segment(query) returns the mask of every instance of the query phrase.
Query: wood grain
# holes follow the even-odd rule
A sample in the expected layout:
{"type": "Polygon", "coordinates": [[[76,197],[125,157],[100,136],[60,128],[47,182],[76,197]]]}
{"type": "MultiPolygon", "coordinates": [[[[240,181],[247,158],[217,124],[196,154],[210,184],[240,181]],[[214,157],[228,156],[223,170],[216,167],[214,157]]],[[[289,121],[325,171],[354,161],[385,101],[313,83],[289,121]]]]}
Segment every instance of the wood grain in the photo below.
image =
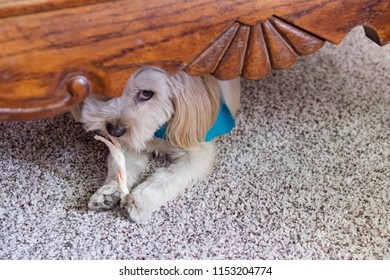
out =
{"type": "Polygon", "coordinates": [[[0,17],[5,17],[29,14],[61,9],[81,6],[86,5],[91,5],[97,3],[106,2],[110,2],[110,0],[11,0],[0,0],[0,17]]]}
{"type": "Polygon", "coordinates": [[[318,50],[324,45],[325,41],[318,38],[307,33],[306,32],[288,24],[274,17],[269,20],[276,28],[287,40],[295,51],[297,53],[301,55],[307,55],[313,53],[318,50]]]}
{"type": "Polygon", "coordinates": [[[229,47],[236,33],[240,26],[240,23],[235,23],[217,39],[216,38],[215,42],[197,57],[191,64],[186,67],[186,72],[191,75],[201,75],[205,73],[205,72],[212,73],[215,71],[223,56],[229,47]]]}
{"type": "Polygon", "coordinates": [[[265,36],[266,41],[269,49],[270,57],[272,68],[277,69],[283,69],[289,67],[294,64],[297,58],[297,54],[295,53],[293,49],[281,35],[277,31],[269,21],[267,21],[262,24],[265,36]]]}
{"type": "Polygon", "coordinates": [[[268,75],[271,71],[271,65],[268,53],[267,48],[262,30],[261,24],[257,24],[251,28],[250,36],[248,44],[248,48],[246,56],[242,73],[241,73],[244,78],[249,79],[260,79],[268,75]]]}
{"type": "Polygon", "coordinates": [[[238,77],[241,73],[244,61],[246,50],[248,40],[250,32],[250,27],[245,25],[241,25],[228,49],[226,51],[223,57],[215,71],[213,72],[214,76],[218,79],[225,79],[229,80],[238,77]]]}
{"type": "Polygon", "coordinates": [[[119,96],[129,76],[142,65],[153,65],[161,67],[171,74],[183,69],[194,75],[213,73],[221,79],[227,79],[239,75],[249,78],[258,79],[269,73],[271,64],[273,68],[284,68],[290,66],[297,56],[315,52],[326,40],[337,45],[354,26],[365,25],[367,35],[379,44],[386,44],[390,39],[389,0],[248,0],[226,1],[195,0],[191,1],[177,0],[118,0],[114,1],[94,0],[67,1],[63,0],[0,0],[0,120],[14,120],[43,118],[62,113],[81,101],[90,92],[111,96],[119,96]]]}

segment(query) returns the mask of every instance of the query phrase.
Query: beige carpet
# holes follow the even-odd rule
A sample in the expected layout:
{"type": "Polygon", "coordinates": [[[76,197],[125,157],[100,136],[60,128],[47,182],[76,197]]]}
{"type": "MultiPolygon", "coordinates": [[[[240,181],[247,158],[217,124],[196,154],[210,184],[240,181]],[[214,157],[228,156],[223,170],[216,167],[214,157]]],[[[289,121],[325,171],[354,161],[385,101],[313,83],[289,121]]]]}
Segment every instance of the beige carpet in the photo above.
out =
{"type": "Polygon", "coordinates": [[[100,213],[89,211],[87,205],[88,198],[103,182],[105,175],[105,158],[108,152],[104,144],[96,141],[67,115],[43,121],[19,123],[0,123],[0,259],[390,259],[390,45],[381,49],[364,36],[361,28],[355,30],[338,46],[327,44],[316,54],[300,58],[293,68],[282,71],[274,71],[272,75],[260,81],[243,81],[243,96],[242,105],[234,134],[217,139],[217,163],[212,176],[188,190],[157,212],[147,224],[134,224],[125,219],[119,210],[100,213]]]}

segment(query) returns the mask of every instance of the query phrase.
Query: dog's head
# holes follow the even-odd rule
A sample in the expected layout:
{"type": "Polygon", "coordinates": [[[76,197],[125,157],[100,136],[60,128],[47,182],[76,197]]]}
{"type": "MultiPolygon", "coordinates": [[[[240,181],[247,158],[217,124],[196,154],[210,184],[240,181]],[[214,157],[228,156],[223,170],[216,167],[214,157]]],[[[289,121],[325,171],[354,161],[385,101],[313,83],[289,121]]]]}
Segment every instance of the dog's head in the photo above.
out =
{"type": "Polygon", "coordinates": [[[165,124],[167,125],[166,134],[166,139],[176,146],[186,148],[204,139],[209,128],[213,125],[219,110],[220,100],[218,83],[212,76],[198,77],[193,77],[181,72],[171,77],[160,69],[153,67],[145,67],[136,72],[128,81],[121,97],[109,99],[96,95],[89,96],[82,104],[80,114],[73,112],[84,125],[87,130],[98,130],[103,134],[115,137],[121,142],[137,150],[145,149],[147,142],[153,138],[156,131],[165,124]]]}

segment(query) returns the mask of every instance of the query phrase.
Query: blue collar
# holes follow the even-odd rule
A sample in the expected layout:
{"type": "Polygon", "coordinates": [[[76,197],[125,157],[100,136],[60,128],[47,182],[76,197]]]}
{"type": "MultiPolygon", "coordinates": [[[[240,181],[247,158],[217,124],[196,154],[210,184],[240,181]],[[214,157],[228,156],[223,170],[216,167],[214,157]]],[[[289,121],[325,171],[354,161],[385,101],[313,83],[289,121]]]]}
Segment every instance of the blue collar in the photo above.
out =
{"type": "MultiPolygon", "coordinates": [[[[207,133],[204,141],[208,142],[209,141],[210,141],[216,137],[225,134],[230,133],[235,126],[235,121],[229,109],[225,103],[226,102],[222,102],[220,108],[220,110],[215,123],[214,124],[207,133]]],[[[154,136],[158,138],[165,139],[166,137],[166,129],[168,125],[166,122],[165,124],[158,129],[155,133],[154,136]]]]}

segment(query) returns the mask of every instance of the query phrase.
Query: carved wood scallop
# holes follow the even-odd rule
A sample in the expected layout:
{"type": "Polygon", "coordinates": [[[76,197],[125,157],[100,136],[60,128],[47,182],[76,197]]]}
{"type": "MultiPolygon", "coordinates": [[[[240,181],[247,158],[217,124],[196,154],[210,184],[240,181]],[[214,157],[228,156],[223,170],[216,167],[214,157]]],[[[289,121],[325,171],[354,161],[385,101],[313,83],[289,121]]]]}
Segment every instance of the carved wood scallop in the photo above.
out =
{"type": "Polygon", "coordinates": [[[298,56],[311,54],[320,49],[326,41],[277,17],[272,17],[267,20],[252,26],[237,22],[230,26],[224,33],[184,69],[189,75],[201,75],[212,73],[217,79],[232,79],[240,75],[247,79],[259,79],[269,74],[272,69],[283,69],[289,67],[294,64],[298,56]]]}

